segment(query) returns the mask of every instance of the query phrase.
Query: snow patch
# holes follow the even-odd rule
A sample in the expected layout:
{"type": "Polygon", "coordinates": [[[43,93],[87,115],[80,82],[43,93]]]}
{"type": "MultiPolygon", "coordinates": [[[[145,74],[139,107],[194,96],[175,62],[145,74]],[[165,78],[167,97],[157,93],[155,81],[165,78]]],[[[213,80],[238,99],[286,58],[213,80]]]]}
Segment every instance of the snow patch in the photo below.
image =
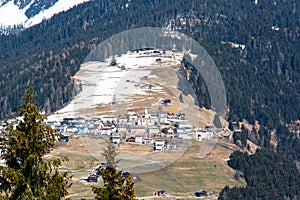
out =
{"type": "Polygon", "coordinates": [[[17,5],[14,4],[13,0],[0,7],[0,25],[6,27],[22,24],[24,22],[28,19],[24,13],[19,9],[17,5]]]}
{"type": "Polygon", "coordinates": [[[49,9],[41,11],[40,13],[31,18],[25,22],[25,28],[41,23],[43,20],[51,18],[52,16],[61,12],[66,11],[73,7],[82,3],[88,2],[90,0],[71,0],[73,1],[67,0],[61,0],[57,2],[52,6],[49,9]]]}
{"type": "MultiPolygon", "coordinates": [[[[82,84],[82,90],[67,106],[47,118],[51,121],[61,120],[65,117],[74,117],[79,115],[83,111],[92,110],[101,105],[111,105],[115,103],[127,103],[131,101],[131,95],[148,95],[149,90],[143,81],[147,79],[155,78],[156,76],[151,74],[152,69],[171,66],[169,65],[179,65],[183,57],[183,53],[178,53],[174,54],[168,51],[169,56],[155,56],[152,52],[149,56],[148,52],[142,51],[139,53],[135,53],[129,52],[120,56],[115,58],[117,64],[113,66],[108,65],[111,58],[107,58],[106,62],[89,62],[82,64],[79,70],[73,78],[82,84]],[[158,57],[161,61],[157,61],[158,57]]],[[[156,86],[151,89],[152,92],[163,93],[162,87],[156,86]]],[[[92,115],[95,113],[89,113],[92,115]]]]}
{"type": "Polygon", "coordinates": [[[60,0],[54,4],[54,5],[49,8],[45,10],[43,10],[39,13],[31,18],[29,18],[29,20],[25,14],[26,12],[35,1],[32,1],[26,6],[22,9],[20,9],[18,5],[14,4],[14,0],[12,0],[7,3],[3,4],[3,1],[0,0],[0,27],[8,28],[9,27],[17,25],[24,25],[25,29],[40,23],[44,20],[49,19],[56,14],[66,11],[72,8],[77,5],[90,1],[91,0],[60,0]]]}

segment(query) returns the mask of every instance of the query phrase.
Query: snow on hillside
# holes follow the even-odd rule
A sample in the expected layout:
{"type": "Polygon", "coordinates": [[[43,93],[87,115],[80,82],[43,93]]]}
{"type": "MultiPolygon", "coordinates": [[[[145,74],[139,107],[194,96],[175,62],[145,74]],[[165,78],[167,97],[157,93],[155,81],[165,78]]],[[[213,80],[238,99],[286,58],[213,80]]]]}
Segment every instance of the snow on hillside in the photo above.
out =
{"type": "MultiPolygon", "coordinates": [[[[127,102],[132,100],[128,98],[131,95],[147,95],[146,90],[141,88],[139,84],[144,77],[152,78],[156,75],[151,75],[151,70],[157,68],[179,65],[184,55],[178,52],[176,55],[162,57],[128,53],[116,58],[117,66],[110,66],[108,61],[106,62],[100,62],[84,63],[74,77],[74,79],[82,84],[82,90],[67,106],[48,117],[48,121],[59,121],[66,117],[75,117],[81,115],[82,112],[95,108],[100,104],[104,104],[108,105],[113,103],[113,101],[122,102],[127,102]],[[162,60],[159,63],[157,59],[162,60]]],[[[161,90],[156,92],[162,92],[161,90]]],[[[95,113],[89,113],[92,115],[95,113]]]]}
{"type": "Polygon", "coordinates": [[[15,5],[13,1],[11,1],[7,3],[0,7],[0,26],[9,27],[7,26],[12,26],[24,23],[27,19],[27,18],[23,11],[19,9],[20,8],[16,5],[15,5]]]}
{"type": "MultiPolygon", "coordinates": [[[[18,1],[15,5],[14,0],[9,0],[11,1],[1,1],[0,4],[0,27],[4,28],[5,30],[5,27],[12,27],[18,25],[22,25],[26,28],[30,27],[37,24],[41,23],[43,20],[51,18],[52,16],[61,12],[66,11],[70,9],[75,6],[85,2],[90,1],[91,0],[59,0],[53,4],[53,5],[46,9],[44,9],[44,7],[42,3],[38,0],[33,0],[29,3],[26,5],[21,5],[18,1]],[[34,3],[39,3],[39,6],[41,3],[41,8],[34,8],[40,10],[40,12],[33,16],[29,18],[26,16],[26,12],[30,9],[32,8],[30,7],[37,4],[34,3]]],[[[47,3],[45,0],[45,4],[47,3]]]]}
{"type": "Polygon", "coordinates": [[[60,0],[53,5],[53,6],[46,10],[41,11],[40,13],[36,15],[32,18],[28,19],[25,23],[25,28],[38,24],[42,22],[42,20],[51,18],[53,15],[61,12],[66,11],[75,6],[82,3],[89,1],[90,0],[60,0]]]}

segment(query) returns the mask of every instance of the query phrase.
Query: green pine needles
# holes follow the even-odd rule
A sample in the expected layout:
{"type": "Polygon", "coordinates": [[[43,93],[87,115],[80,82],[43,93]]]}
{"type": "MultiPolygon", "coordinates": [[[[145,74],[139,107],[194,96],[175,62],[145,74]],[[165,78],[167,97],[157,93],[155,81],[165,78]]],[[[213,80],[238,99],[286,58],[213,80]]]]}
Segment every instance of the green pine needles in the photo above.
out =
{"type": "Polygon", "coordinates": [[[95,198],[99,200],[130,200],[134,199],[134,183],[132,177],[130,176],[123,177],[122,175],[122,171],[118,171],[116,168],[117,161],[115,161],[115,158],[118,154],[114,145],[112,142],[112,136],[109,137],[111,138],[107,140],[107,142],[106,146],[103,151],[102,155],[105,157],[107,166],[104,168],[98,169],[99,174],[100,173],[103,183],[100,187],[93,187],[92,189],[96,196],[95,198]]]}
{"type": "Polygon", "coordinates": [[[33,90],[29,88],[26,92],[23,98],[23,103],[19,108],[17,122],[16,126],[10,125],[7,130],[2,133],[0,141],[2,152],[1,158],[5,160],[6,166],[0,166],[1,199],[39,199],[44,200],[53,199],[60,199],[68,194],[67,189],[71,186],[70,182],[71,176],[69,172],[62,173],[58,172],[58,168],[65,159],[56,158],[51,160],[45,159],[42,157],[51,151],[55,144],[56,135],[53,129],[44,123],[45,117],[42,113],[32,101],[34,97],[33,90]]]}

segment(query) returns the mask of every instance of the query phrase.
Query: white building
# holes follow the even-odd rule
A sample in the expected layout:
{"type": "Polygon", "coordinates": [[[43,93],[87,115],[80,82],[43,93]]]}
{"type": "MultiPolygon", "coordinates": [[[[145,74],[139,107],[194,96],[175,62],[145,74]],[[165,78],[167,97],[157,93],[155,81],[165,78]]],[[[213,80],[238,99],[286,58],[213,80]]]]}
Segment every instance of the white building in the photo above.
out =
{"type": "Polygon", "coordinates": [[[112,142],[116,144],[119,144],[120,142],[120,135],[118,134],[113,134],[112,137],[112,142]]]}
{"type": "Polygon", "coordinates": [[[164,149],[165,145],[165,141],[163,140],[156,140],[153,145],[154,145],[154,150],[162,151],[164,149]]]}
{"type": "Polygon", "coordinates": [[[143,139],[143,144],[147,145],[151,145],[155,143],[154,142],[153,138],[147,138],[143,139]]]}
{"type": "Polygon", "coordinates": [[[112,122],[110,123],[115,122],[117,121],[117,118],[115,116],[111,115],[104,115],[106,116],[102,116],[101,119],[103,122],[112,122]]]}
{"type": "Polygon", "coordinates": [[[193,139],[192,129],[177,129],[176,136],[177,138],[186,139],[193,139]]]}
{"type": "Polygon", "coordinates": [[[196,134],[196,139],[200,140],[201,141],[204,139],[212,139],[214,137],[214,133],[211,131],[197,131],[196,134]]]}
{"type": "Polygon", "coordinates": [[[140,144],[144,143],[143,142],[143,137],[141,136],[136,136],[135,139],[135,143],[140,144]]]}
{"type": "Polygon", "coordinates": [[[136,125],[143,126],[154,126],[155,121],[149,118],[140,118],[136,120],[136,125]]]}

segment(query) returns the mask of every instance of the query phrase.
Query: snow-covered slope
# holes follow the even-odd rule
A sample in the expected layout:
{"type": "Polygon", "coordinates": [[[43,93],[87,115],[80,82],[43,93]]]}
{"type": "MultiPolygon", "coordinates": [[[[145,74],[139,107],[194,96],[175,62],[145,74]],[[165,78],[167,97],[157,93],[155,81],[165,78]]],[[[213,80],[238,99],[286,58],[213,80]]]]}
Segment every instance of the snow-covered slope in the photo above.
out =
{"type": "Polygon", "coordinates": [[[68,10],[76,5],[86,2],[91,0],[0,0],[0,29],[4,30],[16,26],[22,26],[25,28],[35,25],[42,22],[42,20],[49,19],[55,14],[68,10]]]}
{"type": "Polygon", "coordinates": [[[25,28],[35,25],[41,22],[42,22],[43,19],[48,19],[52,17],[53,15],[58,13],[61,12],[69,10],[71,8],[76,5],[89,1],[90,0],[60,0],[57,2],[52,6],[49,9],[43,10],[39,13],[33,17],[29,19],[25,22],[25,28]]]}
{"type": "Polygon", "coordinates": [[[15,5],[13,1],[11,1],[5,4],[0,7],[0,25],[5,27],[9,26],[18,25],[23,23],[28,19],[23,11],[19,9],[20,8],[16,5],[15,5]]]}
{"type": "MultiPolygon", "coordinates": [[[[172,51],[167,51],[168,56],[158,57],[153,54],[145,54],[128,52],[128,53],[116,58],[116,66],[110,66],[108,61],[112,59],[107,59],[107,62],[89,62],[82,64],[79,70],[74,77],[75,81],[82,85],[82,90],[67,106],[48,117],[48,121],[59,121],[66,117],[73,117],[82,116],[91,117],[95,114],[94,109],[100,105],[123,104],[127,105],[128,102],[135,102],[130,96],[133,95],[148,95],[149,90],[148,87],[144,88],[142,82],[148,82],[143,78],[147,77],[150,79],[156,76],[151,74],[151,70],[159,68],[171,68],[171,66],[178,66],[183,58],[183,53],[177,52],[174,55],[172,51]],[[161,60],[161,62],[157,62],[157,58],[161,60]]],[[[164,93],[159,87],[153,85],[151,92],[164,93]]],[[[169,81],[173,78],[169,77],[169,81]]]]}

